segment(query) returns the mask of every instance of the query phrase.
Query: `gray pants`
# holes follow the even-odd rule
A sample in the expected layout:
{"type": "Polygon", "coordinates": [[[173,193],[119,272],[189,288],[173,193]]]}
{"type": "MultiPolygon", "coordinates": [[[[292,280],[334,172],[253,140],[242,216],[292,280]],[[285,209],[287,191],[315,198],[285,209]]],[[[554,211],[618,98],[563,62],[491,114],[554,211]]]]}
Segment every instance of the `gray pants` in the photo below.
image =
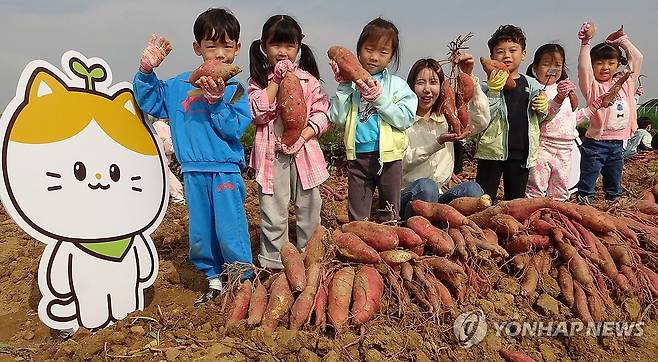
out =
{"type": "Polygon", "coordinates": [[[390,204],[393,208],[393,216],[390,212],[380,211],[373,221],[379,222],[399,219],[401,181],[402,173],[402,162],[401,160],[384,163],[381,174],[377,174],[380,169],[378,152],[357,154],[357,159],[348,162],[348,215],[350,221],[363,220],[370,217],[374,188],[377,187],[379,195],[379,210],[385,210],[390,204]]]}
{"type": "Polygon", "coordinates": [[[299,179],[294,159],[290,156],[277,152],[274,167],[274,193],[270,195],[263,194],[259,187],[259,197],[261,216],[260,251],[258,258],[262,267],[278,269],[282,268],[279,251],[284,243],[288,241],[288,222],[289,204],[291,199],[296,206],[296,224],[297,248],[303,250],[309,238],[320,224],[320,214],[322,202],[318,186],[308,190],[303,189],[299,179]]]}

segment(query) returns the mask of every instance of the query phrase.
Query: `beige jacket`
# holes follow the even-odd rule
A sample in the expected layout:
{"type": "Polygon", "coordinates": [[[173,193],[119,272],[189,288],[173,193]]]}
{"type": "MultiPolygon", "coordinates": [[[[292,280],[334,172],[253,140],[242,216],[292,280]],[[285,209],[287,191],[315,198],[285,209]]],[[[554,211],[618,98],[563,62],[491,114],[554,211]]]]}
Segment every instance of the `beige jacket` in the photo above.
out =
{"type": "MultiPolygon", "coordinates": [[[[409,141],[403,160],[402,189],[414,181],[421,178],[429,178],[435,181],[439,188],[450,179],[454,165],[454,150],[452,142],[440,145],[437,141],[437,137],[448,131],[448,125],[444,116],[434,113],[428,118],[421,118],[416,115],[416,120],[411,127],[405,130],[409,141]]],[[[480,133],[489,124],[490,118],[489,103],[487,97],[479,86],[474,86],[475,92],[473,99],[468,103],[469,124],[474,127],[474,134],[480,133]]],[[[480,84],[477,77],[473,77],[476,85],[480,84]]]]}

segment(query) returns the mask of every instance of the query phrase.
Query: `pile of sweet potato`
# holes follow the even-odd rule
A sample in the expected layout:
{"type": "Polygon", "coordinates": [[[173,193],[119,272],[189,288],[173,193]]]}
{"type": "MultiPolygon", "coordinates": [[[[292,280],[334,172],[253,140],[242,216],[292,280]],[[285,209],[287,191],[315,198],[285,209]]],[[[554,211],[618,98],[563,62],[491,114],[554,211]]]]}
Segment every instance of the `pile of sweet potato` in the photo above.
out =
{"type": "Polygon", "coordinates": [[[229,314],[229,324],[245,318],[249,325],[260,325],[270,331],[279,326],[297,329],[331,326],[337,331],[351,325],[363,325],[380,313],[397,313],[398,317],[409,311],[427,313],[438,320],[443,314],[454,312],[472,290],[486,296],[492,285],[480,267],[485,263],[497,264],[500,269],[521,278],[521,296],[534,296],[542,276],[551,275],[559,282],[562,302],[573,310],[574,315],[586,322],[603,320],[610,309],[628,295],[638,296],[643,305],[649,305],[658,295],[658,185],[651,190],[642,192],[634,210],[618,212],[616,216],[590,207],[543,198],[504,201],[492,206],[490,198],[459,198],[446,205],[417,201],[411,202],[414,215],[403,225],[384,225],[366,221],[350,222],[331,232],[320,226],[301,253],[289,242],[281,250],[284,270],[252,285],[247,280],[235,294],[229,314]]]}

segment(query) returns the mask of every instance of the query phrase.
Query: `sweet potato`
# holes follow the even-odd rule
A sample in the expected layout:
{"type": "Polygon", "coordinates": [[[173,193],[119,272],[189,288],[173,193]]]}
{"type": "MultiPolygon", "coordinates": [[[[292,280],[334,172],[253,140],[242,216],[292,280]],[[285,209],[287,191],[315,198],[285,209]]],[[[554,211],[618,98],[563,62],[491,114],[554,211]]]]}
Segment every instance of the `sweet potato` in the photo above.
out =
{"type": "Polygon", "coordinates": [[[307,110],[302,87],[299,78],[292,72],[288,72],[279,85],[277,96],[277,101],[280,117],[283,123],[284,130],[281,138],[281,142],[288,146],[292,146],[299,138],[302,131],[307,125],[307,110]]]}
{"type": "Polygon", "coordinates": [[[227,326],[241,320],[245,319],[247,315],[249,307],[252,294],[252,282],[248,279],[242,283],[232,302],[231,307],[229,311],[229,315],[227,319],[227,326]]]}
{"type": "Polygon", "coordinates": [[[576,110],[578,107],[579,101],[577,96],[575,92],[573,91],[571,91],[568,95],[570,102],[570,106],[571,104],[572,111],[576,111],[576,110]]]}
{"type": "Polygon", "coordinates": [[[634,265],[632,256],[624,243],[613,235],[609,234],[602,237],[603,242],[601,243],[606,247],[609,254],[615,262],[618,268],[624,265],[630,267],[634,265]]]}
{"type": "Polygon", "coordinates": [[[570,219],[581,223],[583,216],[579,212],[578,208],[575,208],[573,203],[555,200],[551,199],[549,202],[549,208],[553,209],[566,216],[570,219]]]}
{"type": "Polygon", "coordinates": [[[387,226],[367,221],[353,221],[342,226],[342,231],[345,232],[352,233],[360,237],[365,243],[369,245],[377,251],[382,251],[395,249],[398,245],[399,241],[396,231],[387,226]]]}
{"type": "Polygon", "coordinates": [[[646,214],[651,215],[658,215],[658,205],[654,202],[649,201],[645,200],[638,200],[636,206],[639,211],[646,214]]]}
{"type": "Polygon", "coordinates": [[[463,301],[466,294],[465,280],[465,276],[460,274],[450,273],[436,272],[436,275],[440,280],[453,289],[459,302],[463,301]]]}
{"type": "Polygon", "coordinates": [[[455,246],[452,238],[446,232],[438,228],[435,230],[437,238],[431,238],[427,239],[426,245],[430,247],[435,254],[440,255],[452,255],[455,246]]]}
{"type": "Polygon", "coordinates": [[[531,250],[532,246],[531,238],[536,235],[527,235],[517,234],[512,237],[505,245],[505,249],[509,252],[513,254],[525,253],[531,250]]]}
{"type": "Polygon", "coordinates": [[[440,247],[438,244],[444,243],[443,235],[439,231],[439,229],[434,226],[425,218],[421,216],[411,216],[406,222],[406,226],[413,230],[416,234],[420,236],[427,244],[432,245],[440,249],[449,248],[449,245],[445,245],[444,247],[440,247]]]}
{"type": "Polygon", "coordinates": [[[426,297],[426,296],[422,289],[414,280],[410,282],[406,282],[403,284],[405,288],[407,288],[420,304],[424,306],[428,311],[432,311],[433,307],[426,297]]]}
{"type": "Polygon", "coordinates": [[[296,247],[291,242],[285,242],[281,248],[280,252],[282,263],[284,267],[284,271],[293,290],[298,291],[303,291],[306,286],[306,277],[303,259],[296,247]]]}
{"type": "Polygon", "coordinates": [[[550,199],[545,197],[540,197],[536,198],[522,198],[509,201],[504,201],[498,204],[503,207],[503,213],[507,214],[511,216],[521,223],[530,217],[531,214],[540,209],[548,207],[550,199]]]}
{"type": "Polygon", "coordinates": [[[454,309],[456,305],[455,305],[451,295],[449,291],[445,286],[445,285],[435,278],[435,287],[439,295],[442,305],[446,306],[449,309],[454,309]]]}
{"type": "MultiPolygon", "coordinates": [[[[474,87],[476,86],[473,78],[469,75],[460,71],[457,79],[458,95],[459,102],[462,103],[458,105],[459,107],[464,106],[473,98],[475,92],[474,87]]],[[[467,125],[461,124],[465,127],[467,125]]]]}
{"type": "Polygon", "coordinates": [[[290,330],[299,330],[303,324],[308,322],[312,313],[316,295],[319,286],[321,275],[321,268],[320,263],[315,263],[307,268],[307,285],[303,292],[297,298],[292,307],[290,315],[290,330]]]}
{"type": "Polygon", "coordinates": [[[203,76],[211,76],[216,82],[221,78],[225,82],[240,73],[241,69],[237,65],[224,63],[219,59],[212,59],[206,61],[193,71],[190,75],[188,82],[194,86],[199,87],[194,83],[203,76]]]}
{"type": "Polygon", "coordinates": [[[631,71],[626,71],[622,76],[618,78],[609,90],[603,95],[602,104],[605,106],[612,105],[616,99],[618,94],[621,89],[623,85],[629,78],[633,72],[631,71]]]}
{"type": "Polygon", "coordinates": [[[509,215],[503,214],[499,214],[492,217],[489,222],[488,227],[496,232],[500,236],[504,238],[508,238],[518,233],[523,229],[523,225],[513,217],[509,215]]]}
{"type": "Polygon", "coordinates": [[[270,288],[270,295],[267,306],[264,313],[261,324],[265,330],[270,332],[274,331],[282,319],[290,309],[294,301],[294,299],[288,283],[288,280],[285,274],[280,273],[273,282],[270,288]]]}
{"type": "Polygon", "coordinates": [[[413,277],[413,268],[409,262],[405,262],[400,265],[401,267],[401,271],[400,273],[403,279],[407,281],[411,281],[413,277]]]}
{"type": "Polygon", "coordinates": [[[540,235],[546,236],[550,235],[552,230],[553,230],[554,226],[544,220],[540,219],[536,219],[531,222],[529,226],[534,232],[535,234],[540,235]]]}
{"type": "Polygon", "coordinates": [[[531,257],[527,254],[517,254],[512,257],[512,263],[517,269],[522,270],[526,268],[527,268],[530,263],[531,257]]]}
{"type": "Polygon", "coordinates": [[[384,284],[383,279],[379,273],[373,268],[369,266],[362,266],[355,275],[352,293],[352,307],[351,312],[353,320],[356,325],[362,325],[371,319],[379,309],[384,289],[384,284]]]}
{"type": "Polygon", "coordinates": [[[334,274],[328,289],[328,297],[327,310],[328,320],[336,330],[342,329],[347,323],[349,316],[349,310],[355,274],[354,268],[349,266],[342,268],[334,274]]]}
{"type": "Polygon", "coordinates": [[[524,353],[523,352],[507,350],[499,350],[499,355],[508,362],[534,362],[536,361],[524,353]]]}
{"type": "MultiPolygon", "coordinates": [[[[487,58],[480,57],[480,61],[483,67],[483,69],[489,78],[491,73],[494,69],[503,70],[508,70],[504,63],[499,61],[487,58]]],[[[508,77],[506,83],[504,87],[505,90],[510,90],[516,88],[516,81],[512,77],[508,77]]]]}
{"type": "Polygon", "coordinates": [[[574,303],[574,285],[572,276],[569,272],[563,265],[559,265],[557,269],[558,269],[558,284],[559,284],[562,296],[567,306],[571,308],[574,303]]]}
{"type": "Polygon", "coordinates": [[[574,305],[576,313],[583,323],[593,323],[594,321],[590,312],[587,298],[584,291],[578,282],[574,282],[574,305]]]}
{"type": "Polygon", "coordinates": [[[419,246],[412,248],[411,247],[411,251],[415,253],[415,254],[419,256],[423,256],[424,255],[425,247],[424,245],[419,245],[419,246]]]}
{"type": "Polygon", "coordinates": [[[265,286],[261,283],[257,281],[257,286],[253,292],[251,297],[249,306],[247,324],[250,325],[256,325],[260,324],[268,302],[267,290],[265,286]]]}
{"type": "Polygon", "coordinates": [[[640,275],[644,278],[651,293],[654,297],[658,297],[658,275],[650,269],[638,262],[638,266],[640,271],[640,275]]]}
{"type": "Polygon", "coordinates": [[[395,226],[391,228],[393,228],[398,236],[399,242],[399,246],[405,248],[411,249],[424,244],[424,242],[421,237],[416,234],[412,229],[405,227],[395,226]]]}
{"type": "Polygon", "coordinates": [[[443,114],[448,124],[450,132],[459,134],[461,131],[461,123],[458,117],[457,113],[456,100],[454,91],[451,86],[448,77],[442,83],[440,89],[440,96],[443,100],[439,108],[439,113],[443,114]]]}
{"type": "Polygon", "coordinates": [[[622,265],[619,268],[620,274],[624,275],[627,279],[632,289],[634,289],[638,287],[639,283],[637,277],[636,271],[632,268],[630,266],[622,265]]]}
{"type": "Polygon", "coordinates": [[[460,257],[464,260],[468,258],[468,254],[466,250],[466,246],[464,237],[458,228],[449,228],[448,231],[449,236],[451,237],[455,246],[455,251],[459,257],[460,257]]]}
{"type": "Polygon", "coordinates": [[[319,262],[324,258],[325,254],[325,246],[323,242],[324,236],[328,233],[327,229],[323,225],[319,225],[310,238],[307,242],[305,247],[304,256],[304,266],[307,268],[313,264],[319,262]]]}
{"type": "Polygon", "coordinates": [[[471,225],[471,221],[454,208],[451,206],[446,204],[432,203],[421,200],[413,200],[411,203],[412,210],[417,215],[422,216],[433,222],[445,223],[450,227],[458,227],[464,225],[471,225]]]}
{"type": "Polygon", "coordinates": [[[322,276],[320,283],[314,302],[313,313],[315,321],[315,326],[319,326],[323,331],[326,326],[326,319],[327,317],[326,312],[328,300],[328,292],[327,283],[322,276]]]}
{"type": "Polygon", "coordinates": [[[361,238],[354,234],[349,232],[334,232],[333,241],[338,247],[339,253],[348,260],[358,262],[371,264],[379,262],[381,259],[376,250],[364,242],[361,238]]]}
{"type": "Polygon", "coordinates": [[[462,130],[468,126],[469,120],[469,115],[467,105],[461,105],[463,106],[457,108],[457,117],[460,123],[462,130]]]}
{"type": "Polygon", "coordinates": [[[656,196],[653,194],[652,189],[648,189],[640,192],[638,196],[638,200],[642,200],[649,201],[652,203],[656,203],[656,196]]]}
{"type": "Polygon", "coordinates": [[[653,194],[656,201],[658,202],[658,183],[656,183],[651,189],[651,191],[653,194]]]}
{"type": "Polygon", "coordinates": [[[453,200],[448,204],[462,214],[466,216],[482,211],[491,206],[492,203],[490,195],[485,194],[480,197],[460,197],[453,200]]]}
{"type": "Polygon", "coordinates": [[[380,252],[380,256],[383,261],[390,266],[399,265],[399,264],[409,262],[410,260],[414,260],[419,258],[419,256],[412,252],[407,250],[390,250],[386,251],[380,252]]]}
{"type": "Polygon", "coordinates": [[[462,266],[453,262],[448,259],[444,257],[434,256],[425,257],[419,258],[416,263],[445,274],[460,274],[466,277],[466,274],[462,266]]]}
{"type": "Polygon", "coordinates": [[[526,269],[521,285],[521,292],[520,292],[522,296],[531,296],[535,291],[538,284],[539,278],[539,272],[534,264],[535,258],[533,258],[531,263],[526,269]]]}
{"type": "Polygon", "coordinates": [[[329,58],[336,62],[340,71],[341,76],[348,81],[355,82],[358,80],[364,80],[370,78],[371,76],[361,65],[355,55],[350,51],[348,49],[341,46],[331,46],[327,53],[329,58]]]}
{"type": "Polygon", "coordinates": [[[574,279],[581,283],[586,290],[592,290],[593,284],[593,279],[587,263],[578,253],[574,247],[563,240],[562,232],[556,230],[553,235],[555,245],[558,250],[560,256],[564,262],[574,279]]]}
{"type": "Polygon", "coordinates": [[[596,291],[592,293],[588,294],[588,301],[590,314],[595,322],[600,322],[604,320],[605,313],[605,309],[603,301],[596,291]]]}
{"type": "Polygon", "coordinates": [[[482,229],[484,237],[485,237],[486,241],[492,244],[494,244],[499,245],[498,238],[498,236],[493,230],[489,229],[482,229]]]}
{"type": "Polygon", "coordinates": [[[424,269],[417,264],[413,266],[414,270],[414,275],[416,279],[420,281],[424,287],[425,293],[432,307],[432,311],[435,313],[441,313],[441,300],[438,292],[435,286],[430,279],[435,279],[434,277],[430,277],[431,273],[426,273],[424,269]]]}
{"type": "Polygon", "coordinates": [[[473,222],[481,228],[483,228],[487,226],[491,218],[496,215],[502,213],[502,207],[498,205],[494,205],[482,211],[468,216],[468,219],[473,222]]]}

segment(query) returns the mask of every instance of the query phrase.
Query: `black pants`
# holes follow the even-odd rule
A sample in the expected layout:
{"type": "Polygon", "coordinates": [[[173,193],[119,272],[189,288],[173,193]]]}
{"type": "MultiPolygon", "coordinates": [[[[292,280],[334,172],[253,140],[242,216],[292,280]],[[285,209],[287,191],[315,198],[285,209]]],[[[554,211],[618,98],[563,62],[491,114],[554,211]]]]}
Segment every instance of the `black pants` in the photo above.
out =
{"type": "Polygon", "coordinates": [[[348,161],[348,216],[350,221],[363,220],[371,216],[372,197],[375,187],[378,189],[379,197],[379,210],[385,210],[388,202],[393,208],[393,215],[384,211],[379,211],[374,217],[375,221],[388,221],[392,219],[398,220],[400,207],[402,164],[401,160],[384,163],[381,174],[378,174],[380,168],[378,152],[358,153],[356,160],[348,161]]]}
{"type": "Polygon", "coordinates": [[[489,196],[495,201],[501,177],[503,177],[504,187],[504,196],[505,200],[509,200],[525,197],[525,192],[529,174],[529,169],[524,167],[526,161],[518,160],[496,161],[479,159],[477,167],[476,181],[489,196]]]}
{"type": "Polygon", "coordinates": [[[463,171],[463,166],[465,155],[465,147],[463,141],[457,141],[453,142],[454,154],[454,164],[453,173],[457,175],[461,174],[463,171]]]}

